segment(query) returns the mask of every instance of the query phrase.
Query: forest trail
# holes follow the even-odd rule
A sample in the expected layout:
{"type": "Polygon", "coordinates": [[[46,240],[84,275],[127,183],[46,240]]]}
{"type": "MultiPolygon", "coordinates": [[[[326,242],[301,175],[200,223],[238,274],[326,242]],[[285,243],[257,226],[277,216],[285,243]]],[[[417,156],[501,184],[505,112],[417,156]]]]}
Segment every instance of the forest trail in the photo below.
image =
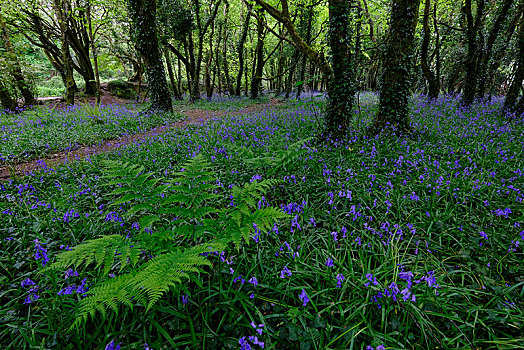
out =
{"type": "Polygon", "coordinates": [[[58,165],[65,163],[84,159],[91,156],[115,150],[123,146],[134,143],[138,141],[162,134],[171,129],[189,125],[203,124],[214,118],[238,115],[275,108],[283,103],[276,99],[271,98],[270,102],[251,105],[234,111],[224,110],[187,109],[174,111],[186,116],[185,119],[170,124],[158,126],[146,132],[123,136],[118,138],[103,141],[96,145],[79,145],[76,149],[65,151],[61,151],[46,155],[43,157],[8,165],[0,165],[0,181],[8,180],[14,176],[24,176],[36,170],[52,169],[58,165]]]}

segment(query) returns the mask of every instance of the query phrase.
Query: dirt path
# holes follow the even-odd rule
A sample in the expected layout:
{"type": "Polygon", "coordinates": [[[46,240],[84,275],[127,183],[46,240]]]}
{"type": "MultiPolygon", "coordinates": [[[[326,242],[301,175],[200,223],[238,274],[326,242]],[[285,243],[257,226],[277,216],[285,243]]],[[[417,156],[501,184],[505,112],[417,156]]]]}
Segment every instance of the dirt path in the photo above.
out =
{"type": "Polygon", "coordinates": [[[252,105],[235,111],[213,110],[192,109],[182,112],[187,118],[181,121],[171,124],[156,127],[146,132],[129,135],[114,139],[102,141],[100,144],[89,146],[81,145],[76,149],[68,151],[62,151],[47,155],[45,157],[15,164],[7,166],[4,165],[0,166],[0,181],[9,179],[14,175],[18,176],[25,175],[39,169],[49,169],[61,164],[77,160],[81,160],[89,156],[112,151],[120,147],[161,134],[171,129],[188,125],[202,124],[214,118],[219,117],[237,115],[263,110],[269,108],[274,108],[282,104],[278,99],[272,99],[267,103],[252,105]]]}

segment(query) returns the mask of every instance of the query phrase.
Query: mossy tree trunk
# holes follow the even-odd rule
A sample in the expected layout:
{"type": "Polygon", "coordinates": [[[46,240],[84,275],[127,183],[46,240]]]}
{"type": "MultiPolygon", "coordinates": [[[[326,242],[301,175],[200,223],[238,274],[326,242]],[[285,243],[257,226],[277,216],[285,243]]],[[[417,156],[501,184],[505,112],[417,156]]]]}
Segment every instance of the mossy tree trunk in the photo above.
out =
{"type": "Polygon", "coordinates": [[[517,38],[518,54],[518,58],[517,58],[515,75],[513,80],[508,91],[504,104],[504,109],[509,111],[514,112],[521,114],[524,113],[523,105],[524,101],[524,96],[520,97],[520,101],[517,103],[519,95],[523,89],[522,88],[524,80],[524,15],[520,22],[520,26],[519,33],[517,38]]]}
{"type": "Polygon", "coordinates": [[[3,110],[14,111],[16,110],[16,101],[11,97],[7,88],[2,80],[0,80],[0,104],[3,110]]]}
{"type": "MultiPolygon", "coordinates": [[[[429,20],[431,5],[431,0],[425,0],[424,12],[423,17],[423,39],[421,47],[421,66],[423,74],[428,84],[428,96],[434,99],[438,97],[440,88],[438,79],[430,67],[428,59],[428,52],[430,41],[431,36],[429,24],[429,20]]],[[[437,50],[439,49],[437,44],[437,50]]]]}
{"type": "Polygon", "coordinates": [[[133,25],[133,35],[137,49],[142,58],[146,68],[147,80],[152,109],[163,111],[172,112],[172,103],[163,66],[162,56],[159,48],[155,18],[156,12],[156,0],[129,0],[129,7],[133,25]]]}
{"type": "Polygon", "coordinates": [[[332,59],[332,74],[328,83],[328,92],[329,98],[327,102],[326,114],[326,134],[339,139],[344,137],[351,121],[354,97],[356,89],[355,85],[354,70],[350,48],[351,46],[351,36],[350,15],[351,1],[347,0],[329,0],[329,32],[328,36],[332,59]]]}
{"type": "Polygon", "coordinates": [[[70,51],[70,43],[69,41],[70,37],[68,21],[68,17],[71,11],[70,10],[69,3],[65,0],[54,0],[53,4],[58,18],[59,28],[60,26],[62,64],[64,69],[65,77],[66,97],[65,95],[66,104],[70,105],[74,104],[76,89],[77,89],[73,74],[73,62],[70,51]]]}
{"type": "Polygon", "coordinates": [[[15,83],[17,87],[20,91],[24,100],[25,106],[35,105],[37,102],[31,90],[29,85],[26,81],[22,72],[17,56],[14,51],[12,46],[8,31],[5,23],[0,11],[0,36],[3,40],[7,55],[9,55],[8,59],[9,63],[9,69],[15,83]]]}
{"type": "Polygon", "coordinates": [[[465,66],[465,78],[461,104],[468,106],[473,103],[476,93],[479,73],[478,70],[479,62],[481,58],[480,50],[483,43],[479,41],[477,34],[481,29],[481,25],[483,20],[485,4],[485,0],[477,0],[477,5],[475,21],[473,17],[472,6],[472,0],[465,0],[463,10],[466,20],[466,31],[467,53],[466,58],[464,62],[465,66]]]}
{"type": "Polygon", "coordinates": [[[377,133],[389,126],[396,128],[396,133],[410,130],[408,111],[408,103],[410,95],[410,76],[412,71],[414,35],[417,22],[420,0],[393,0],[391,10],[389,32],[383,59],[383,71],[381,79],[379,105],[379,110],[375,119],[372,131],[377,133]]]}

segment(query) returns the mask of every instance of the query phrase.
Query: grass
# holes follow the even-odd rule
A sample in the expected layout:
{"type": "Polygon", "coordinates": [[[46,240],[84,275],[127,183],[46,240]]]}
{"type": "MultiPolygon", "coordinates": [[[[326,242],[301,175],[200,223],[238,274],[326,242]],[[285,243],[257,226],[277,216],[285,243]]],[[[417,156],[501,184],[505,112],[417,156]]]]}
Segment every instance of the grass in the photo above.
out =
{"type": "MultiPolygon", "coordinates": [[[[122,349],[148,347],[230,349],[263,341],[266,349],[363,349],[383,345],[388,349],[473,349],[518,349],[523,345],[524,271],[522,246],[524,239],[523,151],[524,125],[522,119],[506,126],[500,113],[501,101],[493,100],[462,109],[454,97],[443,97],[431,103],[414,97],[411,107],[412,125],[417,131],[412,139],[368,138],[361,130],[373,120],[376,104],[362,105],[358,125],[348,133],[346,141],[317,145],[309,138],[317,133],[318,110],[310,104],[296,105],[286,110],[266,111],[218,120],[202,126],[188,126],[125,147],[115,152],[59,167],[56,172],[36,174],[5,183],[0,188],[0,232],[2,241],[0,292],[0,343],[9,348],[38,347],[64,349],[103,349],[111,340],[122,344],[122,349]],[[102,234],[133,235],[135,228],[125,204],[112,206],[117,197],[109,192],[102,164],[106,158],[143,166],[143,173],[170,178],[181,170],[182,164],[199,153],[212,163],[217,182],[215,206],[232,206],[231,187],[259,179],[277,178],[282,182],[260,200],[259,207],[275,206],[290,215],[268,232],[252,231],[252,240],[208,258],[213,265],[192,282],[174,287],[148,313],[139,301],[132,309],[121,305],[105,317],[98,313],[80,328],[67,331],[84,290],[67,295],[56,295],[70,285],[91,287],[108,278],[99,274],[94,266],[77,266],[78,276],[41,273],[45,252],[51,264],[59,252],[102,234]],[[20,286],[29,277],[36,285],[20,286]]],[[[191,239],[173,237],[172,245],[189,245],[191,239]]],[[[152,237],[161,229],[154,225],[152,237]]],[[[119,274],[116,265],[110,273],[119,274]]]]}
{"type": "Polygon", "coordinates": [[[8,114],[0,115],[0,137],[2,141],[0,148],[0,162],[11,163],[40,157],[53,152],[75,149],[80,145],[94,145],[105,140],[113,139],[122,136],[144,132],[154,127],[176,121],[183,117],[178,114],[164,114],[140,113],[136,105],[121,106],[113,105],[91,108],[87,105],[79,105],[61,110],[53,110],[46,107],[37,107],[19,114],[8,114]]]}

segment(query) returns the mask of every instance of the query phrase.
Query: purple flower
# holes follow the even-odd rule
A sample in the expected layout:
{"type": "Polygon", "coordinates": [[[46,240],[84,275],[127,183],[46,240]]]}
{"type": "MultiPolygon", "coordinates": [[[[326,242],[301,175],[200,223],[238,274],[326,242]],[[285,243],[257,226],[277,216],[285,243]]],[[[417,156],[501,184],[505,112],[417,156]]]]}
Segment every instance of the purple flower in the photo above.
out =
{"type": "Polygon", "coordinates": [[[305,290],[304,288],[299,296],[300,300],[303,302],[303,306],[306,306],[307,304],[310,300],[307,295],[305,290]]]}
{"type": "Polygon", "coordinates": [[[367,282],[363,285],[366,287],[369,287],[370,283],[373,283],[374,286],[378,285],[378,283],[376,279],[377,278],[372,275],[374,274],[367,274],[365,275],[369,282],[367,282]]]}
{"type": "Polygon", "coordinates": [[[337,274],[336,278],[337,280],[337,288],[341,288],[342,284],[342,283],[345,279],[345,277],[341,274],[337,274]]]}
{"type": "Polygon", "coordinates": [[[35,285],[36,283],[29,278],[25,279],[25,280],[21,282],[21,287],[24,287],[22,288],[29,286],[35,285]]]}
{"type": "Polygon", "coordinates": [[[79,275],[77,271],[75,271],[72,268],[68,269],[65,273],[65,279],[66,279],[77,276],[79,275]]]}
{"type": "Polygon", "coordinates": [[[289,278],[292,274],[290,270],[289,270],[287,266],[283,266],[285,267],[281,270],[280,278],[284,279],[284,277],[285,279],[287,275],[289,278]]]}
{"type": "Polygon", "coordinates": [[[334,265],[334,261],[330,258],[328,258],[325,264],[325,266],[329,267],[333,267],[334,265]]]}
{"type": "Polygon", "coordinates": [[[239,342],[240,346],[240,350],[252,350],[252,348],[245,336],[241,338],[240,337],[239,342]]]}
{"type": "Polygon", "coordinates": [[[106,345],[105,350],[120,350],[121,346],[119,342],[119,344],[115,346],[115,340],[114,338],[111,342],[106,345]]]}
{"type": "Polygon", "coordinates": [[[185,305],[187,305],[188,301],[188,295],[187,293],[183,295],[182,296],[182,303],[185,305]]]}
{"type": "Polygon", "coordinates": [[[253,284],[254,288],[255,287],[258,285],[258,281],[254,275],[252,278],[248,280],[248,282],[253,284]]]}
{"type": "Polygon", "coordinates": [[[38,240],[39,239],[35,239],[34,241],[35,243],[35,247],[34,247],[36,250],[35,256],[35,260],[39,260],[42,259],[42,266],[45,266],[49,260],[48,256],[47,255],[47,249],[43,247],[42,246],[38,240]]]}

